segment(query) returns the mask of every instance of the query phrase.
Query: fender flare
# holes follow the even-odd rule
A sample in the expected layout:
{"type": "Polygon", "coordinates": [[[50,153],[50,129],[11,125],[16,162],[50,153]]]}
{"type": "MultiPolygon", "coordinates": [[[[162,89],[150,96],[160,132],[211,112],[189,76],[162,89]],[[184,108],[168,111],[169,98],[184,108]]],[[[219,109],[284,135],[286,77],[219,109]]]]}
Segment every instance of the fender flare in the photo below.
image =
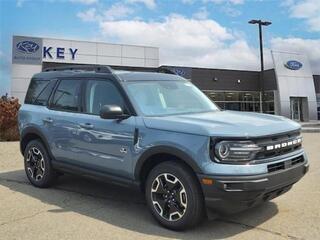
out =
{"type": "Polygon", "coordinates": [[[169,154],[174,156],[180,159],[186,164],[191,167],[192,170],[196,173],[200,173],[202,172],[199,166],[197,165],[195,160],[186,153],[183,151],[177,148],[169,146],[154,146],[156,147],[152,147],[147,150],[141,155],[137,161],[136,166],[135,164],[134,175],[135,179],[139,181],[140,177],[140,174],[144,164],[147,160],[150,157],[157,154],[169,154]]]}
{"type": "Polygon", "coordinates": [[[49,146],[49,144],[44,135],[38,128],[33,126],[29,126],[22,130],[21,134],[20,135],[20,151],[22,155],[24,155],[23,146],[23,141],[26,136],[30,134],[32,134],[37,135],[45,146],[49,154],[51,159],[53,159],[53,156],[51,150],[49,146]]]}

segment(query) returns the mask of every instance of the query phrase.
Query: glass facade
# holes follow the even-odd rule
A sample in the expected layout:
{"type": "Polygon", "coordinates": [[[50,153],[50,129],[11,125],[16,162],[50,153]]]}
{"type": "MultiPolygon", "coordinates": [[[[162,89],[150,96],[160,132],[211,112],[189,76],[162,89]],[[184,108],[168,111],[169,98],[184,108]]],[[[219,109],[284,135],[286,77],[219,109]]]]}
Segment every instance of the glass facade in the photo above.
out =
{"type": "MultiPolygon", "coordinates": [[[[222,109],[228,110],[245,111],[255,112],[259,112],[262,104],[261,99],[261,93],[258,91],[222,91],[206,90],[202,91],[215,103],[222,109]]],[[[265,95],[264,109],[264,113],[275,114],[274,101],[274,91],[267,91],[263,94],[265,95]]]]}
{"type": "Polygon", "coordinates": [[[317,104],[317,110],[318,120],[320,120],[320,93],[318,93],[316,94],[317,104]]]}

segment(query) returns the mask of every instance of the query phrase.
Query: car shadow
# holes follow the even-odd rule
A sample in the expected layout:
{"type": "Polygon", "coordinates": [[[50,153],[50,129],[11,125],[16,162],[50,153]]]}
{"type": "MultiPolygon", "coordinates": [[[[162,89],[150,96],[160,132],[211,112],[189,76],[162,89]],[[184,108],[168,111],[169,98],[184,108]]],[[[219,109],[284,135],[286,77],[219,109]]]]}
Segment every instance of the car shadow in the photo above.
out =
{"type": "Polygon", "coordinates": [[[57,182],[52,188],[46,189],[41,189],[31,186],[27,179],[23,170],[4,172],[0,173],[0,185],[4,186],[12,190],[32,197],[52,206],[52,209],[47,210],[53,213],[70,212],[75,212],[122,228],[141,233],[169,238],[188,239],[223,239],[251,229],[257,227],[278,213],[277,205],[273,202],[269,202],[233,216],[228,216],[220,217],[214,220],[205,220],[199,227],[182,232],[176,232],[168,230],[158,225],[149,212],[146,206],[143,196],[140,192],[125,188],[75,176],[67,175],[61,176],[57,182]]]}

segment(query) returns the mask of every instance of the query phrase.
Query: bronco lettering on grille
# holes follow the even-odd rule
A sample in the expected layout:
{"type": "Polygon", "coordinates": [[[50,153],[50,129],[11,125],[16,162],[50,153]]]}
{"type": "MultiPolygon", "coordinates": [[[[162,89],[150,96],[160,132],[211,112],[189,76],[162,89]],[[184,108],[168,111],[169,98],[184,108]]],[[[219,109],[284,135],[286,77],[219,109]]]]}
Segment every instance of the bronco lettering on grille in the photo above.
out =
{"type": "Polygon", "coordinates": [[[278,143],[274,145],[270,145],[266,146],[266,149],[267,151],[279,149],[287,147],[292,146],[299,144],[301,144],[302,140],[302,138],[298,138],[296,139],[280,143],[278,143]]]}

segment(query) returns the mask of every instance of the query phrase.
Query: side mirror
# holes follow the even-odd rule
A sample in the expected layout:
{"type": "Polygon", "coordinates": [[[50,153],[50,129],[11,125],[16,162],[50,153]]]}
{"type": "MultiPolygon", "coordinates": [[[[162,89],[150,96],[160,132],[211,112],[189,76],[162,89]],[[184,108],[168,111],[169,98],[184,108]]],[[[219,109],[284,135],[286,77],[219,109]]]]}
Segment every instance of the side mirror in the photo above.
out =
{"type": "Polygon", "coordinates": [[[100,111],[100,117],[103,119],[124,119],[129,117],[129,115],[124,114],[123,111],[120,106],[114,105],[103,105],[100,111]]]}

